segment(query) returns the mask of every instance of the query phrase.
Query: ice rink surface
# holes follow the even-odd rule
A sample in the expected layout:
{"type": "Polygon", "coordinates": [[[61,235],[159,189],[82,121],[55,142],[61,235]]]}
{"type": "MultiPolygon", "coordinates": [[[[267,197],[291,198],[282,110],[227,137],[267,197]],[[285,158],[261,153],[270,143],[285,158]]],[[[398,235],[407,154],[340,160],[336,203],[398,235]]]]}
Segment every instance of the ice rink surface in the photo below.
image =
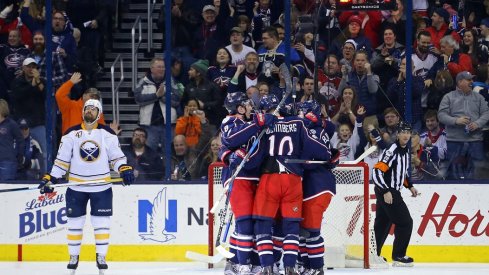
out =
{"type": "MultiPolygon", "coordinates": [[[[404,267],[391,267],[387,269],[369,269],[371,270],[347,268],[349,269],[343,269],[325,270],[325,274],[360,274],[401,275],[472,275],[485,275],[489,274],[489,263],[485,264],[458,264],[436,263],[438,264],[415,263],[415,266],[410,268],[404,267]]],[[[186,275],[203,274],[212,275],[223,274],[223,269],[207,269],[205,264],[198,263],[136,262],[108,262],[109,268],[105,274],[108,275],[161,275],[165,274],[186,275]]],[[[66,263],[60,262],[0,262],[0,275],[58,275],[69,274],[66,268],[66,263]]],[[[94,262],[80,262],[76,275],[98,275],[98,271],[94,262]]]]}

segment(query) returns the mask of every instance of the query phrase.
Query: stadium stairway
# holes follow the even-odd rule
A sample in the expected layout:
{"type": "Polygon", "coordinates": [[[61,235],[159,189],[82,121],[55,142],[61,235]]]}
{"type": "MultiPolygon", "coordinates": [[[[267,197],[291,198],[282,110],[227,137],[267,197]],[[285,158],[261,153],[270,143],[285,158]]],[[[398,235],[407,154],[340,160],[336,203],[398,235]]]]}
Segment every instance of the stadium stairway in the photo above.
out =
{"type": "MultiPolygon", "coordinates": [[[[120,125],[123,130],[120,137],[121,145],[130,144],[131,140],[132,132],[137,127],[139,111],[139,106],[135,103],[132,90],[131,51],[131,30],[137,17],[141,16],[142,32],[142,41],[137,54],[138,62],[137,75],[137,79],[142,78],[149,69],[149,64],[151,59],[155,54],[147,54],[147,44],[148,40],[147,33],[148,28],[147,17],[147,0],[131,0],[129,6],[121,16],[120,25],[117,30],[114,30],[113,37],[112,50],[105,52],[104,71],[104,75],[98,79],[97,87],[102,93],[104,113],[106,119],[109,123],[113,120],[112,109],[113,111],[112,100],[111,75],[110,70],[111,66],[120,53],[123,60],[123,66],[124,80],[119,89],[119,97],[120,125]]],[[[153,49],[160,49],[163,42],[163,33],[157,33],[156,23],[162,4],[156,4],[153,16],[153,49]]],[[[120,78],[120,63],[115,64],[115,79],[116,85],[120,78]]],[[[138,37],[138,30],[136,26],[136,44],[138,37]]],[[[157,56],[162,57],[161,49],[157,56]]]]}

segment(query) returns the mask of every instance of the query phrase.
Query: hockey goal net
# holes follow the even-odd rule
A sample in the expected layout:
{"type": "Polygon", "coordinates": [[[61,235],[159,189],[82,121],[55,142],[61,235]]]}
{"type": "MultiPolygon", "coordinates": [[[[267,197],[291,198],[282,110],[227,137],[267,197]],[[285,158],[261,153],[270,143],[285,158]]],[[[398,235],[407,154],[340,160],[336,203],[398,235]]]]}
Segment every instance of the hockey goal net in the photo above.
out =
{"type": "MultiPolygon", "coordinates": [[[[361,267],[365,268],[380,267],[384,263],[379,263],[376,254],[376,246],[373,228],[373,218],[369,206],[375,202],[375,196],[370,196],[368,179],[369,175],[368,165],[362,162],[358,164],[340,165],[334,169],[337,193],[333,198],[328,209],[323,216],[322,228],[321,232],[325,242],[325,267],[361,267]]],[[[208,178],[209,190],[209,209],[211,209],[215,201],[223,191],[221,180],[222,163],[218,162],[210,165],[208,178]]],[[[224,215],[224,203],[220,203],[220,207],[213,215],[209,215],[209,220],[208,255],[212,256],[216,253],[215,248],[217,234],[224,215]]],[[[234,229],[234,223],[230,228],[228,236],[234,229]]]]}

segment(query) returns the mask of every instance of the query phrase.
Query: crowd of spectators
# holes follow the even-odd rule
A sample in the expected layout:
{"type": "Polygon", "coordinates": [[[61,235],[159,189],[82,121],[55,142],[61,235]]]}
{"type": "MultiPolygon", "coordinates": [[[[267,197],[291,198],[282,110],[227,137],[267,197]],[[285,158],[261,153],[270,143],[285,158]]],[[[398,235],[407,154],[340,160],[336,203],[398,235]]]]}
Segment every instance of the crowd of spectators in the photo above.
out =
{"type": "MultiPolygon", "coordinates": [[[[272,93],[281,98],[286,84],[278,69],[288,55],[291,62],[291,75],[298,78],[296,102],[316,98],[322,106],[323,114],[337,125],[337,143],[332,145],[341,150],[343,159],[353,158],[372,144],[389,144],[396,135],[395,125],[401,120],[410,120],[414,126],[412,167],[417,179],[488,179],[489,122],[489,69],[489,1],[413,0],[413,14],[406,14],[404,0],[397,0],[397,11],[338,11],[334,9],[335,1],[323,0],[319,6],[312,0],[291,0],[291,51],[286,54],[284,27],[283,1],[262,0],[254,1],[204,1],[174,0],[169,15],[161,11],[157,25],[160,32],[164,32],[165,16],[172,16],[171,60],[152,58],[146,76],[139,80],[134,93],[135,104],[140,107],[139,125],[126,152],[139,180],[157,180],[163,178],[164,158],[171,157],[171,180],[201,179],[206,177],[208,164],[217,159],[218,129],[226,113],[223,103],[228,93],[243,92],[250,98],[272,93]],[[166,117],[165,63],[171,63],[171,117],[166,117]],[[413,16],[413,45],[406,45],[406,16],[413,16]],[[172,152],[164,152],[167,120],[172,124],[172,152]],[[412,68],[406,68],[406,47],[412,47],[412,68]],[[408,72],[412,72],[412,91],[406,92],[406,81],[408,72]],[[406,110],[406,94],[412,94],[412,110],[406,110]],[[315,67],[318,71],[318,83],[314,82],[315,67]]],[[[41,1],[1,1],[0,26],[0,97],[6,100],[12,109],[11,116],[14,120],[28,118],[31,128],[31,136],[39,141],[41,154],[45,153],[45,138],[37,137],[38,128],[45,125],[42,106],[45,89],[45,38],[42,31],[44,24],[41,1]],[[35,96],[30,103],[25,99],[27,92],[35,96]],[[36,113],[22,111],[36,109],[36,113]]],[[[97,96],[96,83],[111,32],[110,14],[114,9],[110,1],[56,1],[52,18],[53,42],[53,81],[57,99],[84,101],[87,96],[97,96]]],[[[72,124],[63,117],[63,129],[72,124]]],[[[20,163],[17,157],[10,162],[20,163]]]]}

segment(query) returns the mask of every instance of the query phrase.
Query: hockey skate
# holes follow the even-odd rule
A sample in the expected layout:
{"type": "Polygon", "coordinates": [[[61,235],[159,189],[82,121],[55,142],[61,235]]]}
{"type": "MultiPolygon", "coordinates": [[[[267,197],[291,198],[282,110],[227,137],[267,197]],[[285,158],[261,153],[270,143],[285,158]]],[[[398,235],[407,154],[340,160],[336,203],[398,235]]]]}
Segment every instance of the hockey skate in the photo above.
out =
{"type": "Polygon", "coordinates": [[[103,275],[108,268],[108,266],[105,259],[105,255],[102,255],[97,253],[96,256],[96,261],[97,267],[99,270],[99,275],[103,275]]]}
{"type": "Polygon", "coordinates": [[[393,267],[411,267],[415,264],[412,263],[414,262],[413,258],[412,258],[408,256],[403,256],[405,257],[395,257],[393,260],[393,267]]]}
{"type": "Polygon", "coordinates": [[[261,270],[262,269],[261,266],[257,265],[253,265],[252,268],[251,272],[254,274],[258,274],[261,270]]]}
{"type": "Polygon", "coordinates": [[[300,275],[300,274],[295,267],[286,267],[285,270],[285,275],[300,275]]]}
{"type": "Polygon", "coordinates": [[[272,273],[274,275],[280,275],[285,273],[284,270],[283,266],[281,266],[281,262],[279,261],[280,262],[275,262],[273,266],[272,273]]]}
{"type": "Polygon", "coordinates": [[[252,271],[251,265],[239,265],[237,269],[238,270],[237,274],[240,275],[256,275],[252,271]]]}
{"type": "Polygon", "coordinates": [[[302,273],[299,274],[306,275],[324,275],[324,272],[322,268],[320,269],[307,269],[302,273]]]}
{"type": "Polygon", "coordinates": [[[67,267],[68,271],[69,269],[69,274],[71,275],[75,275],[76,270],[78,266],[79,260],[79,255],[70,255],[70,259],[68,264],[67,267]]]}
{"type": "Polygon", "coordinates": [[[261,271],[255,275],[272,275],[274,274],[272,270],[272,267],[270,266],[266,266],[268,267],[262,267],[261,271]]]}
{"type": "Polygon", "coordinates": [[[307,269],[301,264],[296,264],[296,269],[299,274],[303,274],[307,269]]]}
{"type": "Polygon", "coordinates": [[[227,260],[226,263],[224,270],[224,274],[227,275],[237,275],[238,273],[238,267],[239,265],[234,263],[229,260],[227,260]]]}

